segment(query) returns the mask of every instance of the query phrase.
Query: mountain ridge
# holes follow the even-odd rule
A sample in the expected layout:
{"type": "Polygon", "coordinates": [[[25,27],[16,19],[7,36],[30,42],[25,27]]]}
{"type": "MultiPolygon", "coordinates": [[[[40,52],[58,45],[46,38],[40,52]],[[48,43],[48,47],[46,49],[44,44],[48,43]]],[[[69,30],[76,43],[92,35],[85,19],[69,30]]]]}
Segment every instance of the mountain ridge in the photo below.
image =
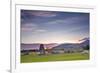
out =
{"type": "MultiPolygon", "coordinates": [[[[78,48],[83,47],[87,45],[89,45],[89,39],[85,40],[80,43],[61,43],[63,44],[54,43],[44,44],[44,47],[47,49],[52,49],[59,48],[57,49],[66,48],[78,48]]],[[[21,50],[28,50],[32,49],[30,50],[35,49],[39,49],[39,47],[41,43],[33,43],[29,44],[21,43],[21,50]]]]}

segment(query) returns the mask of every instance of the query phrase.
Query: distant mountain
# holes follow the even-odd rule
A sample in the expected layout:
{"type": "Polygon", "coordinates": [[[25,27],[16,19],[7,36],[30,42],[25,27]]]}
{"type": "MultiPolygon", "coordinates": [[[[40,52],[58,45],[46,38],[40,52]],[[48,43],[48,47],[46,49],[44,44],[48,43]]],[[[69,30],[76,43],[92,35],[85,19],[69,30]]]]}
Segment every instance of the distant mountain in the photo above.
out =
{"type": "Polygon", "coordinates": [[[56,43],[51,43],[49,44],[44,44],[45,48],[50,49],[52,49],[54,47],[60,45],[56,43]]]}
{"type": "Polygon", "coordinates": [[[83,47],[89,45],[90,43],[89,39],[85,40],[79,44],[82,48],[83,47]]]}
{"type": "Polygon", "coordinates": [[[21,43],[21,50],[27,50],[38,49],[39,48],[39,44],[27,44],[21,43]]]}
{"type": "MultiPolygon", "coordinates": [[[[30,50],[35,49],[39,49],[40,43],[31,44],[27,44],[21,43],[21,50],[30,50]]],[[[58,45],[57,43],[52,43],[48,44],[44,44],[44,47],[48,49],[52,49],[51,48],[58,45]]]]}
{"type": "Polygon", "coordinates": [[[61,44],[52,48],[53,49],[57,49],[55,50],[60,49],[79,49],[84,47],[85,46],[89,45],[89,40],[88,39],[86,40],[82,41],[84,42],[78,43],[67,43],[61,44]]]}
{"type": "Polygon", "coordinates": [[[61,44],[57,46],[53,47],[53,49],[71,49],[76,48],[80,48],[79,44],[67,43],[63,44],[61,44]]]}
{"type": "MultiPolygon", "coordinates": [[[[84,41],[83,39],[81,43],[68,43],[58,44],[56,43],[44,44],[45,49],[77,49],[82,48],[87,45],[89,45],[89,39],[85,39],[84,41]]],[[[27,44],[21,43],[21,50],[26,50],[39,49],[39,47],[41,43],[39,43],[27,44]]]]}

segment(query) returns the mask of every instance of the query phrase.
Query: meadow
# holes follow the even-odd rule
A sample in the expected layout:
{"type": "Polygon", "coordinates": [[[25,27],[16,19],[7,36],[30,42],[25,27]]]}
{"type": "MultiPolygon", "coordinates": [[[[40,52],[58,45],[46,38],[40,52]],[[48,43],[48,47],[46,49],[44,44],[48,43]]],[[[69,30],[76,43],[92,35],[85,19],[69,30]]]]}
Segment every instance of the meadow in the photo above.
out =
{"type": "Polygon", "coordinates": [[[75,53],[70,53],[56,54],[51,54],[41,55],[41,56],[34,53],[30,53],[29,55],[21,55],[21,63],[26,63],[39,62],[45,62],[58,61],[69,61],[82,60],[89,60],[89,54],[75,53]]]}

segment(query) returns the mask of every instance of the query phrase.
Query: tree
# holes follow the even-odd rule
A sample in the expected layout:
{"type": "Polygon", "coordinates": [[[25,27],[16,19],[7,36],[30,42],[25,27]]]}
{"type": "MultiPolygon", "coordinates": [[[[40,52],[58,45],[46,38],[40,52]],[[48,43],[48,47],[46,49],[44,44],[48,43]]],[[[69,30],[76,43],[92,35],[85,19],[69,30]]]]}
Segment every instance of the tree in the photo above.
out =
{"type": "Polygon", "coordinates": [[[84,50],[89,50],[90,49],[89,45],[88,45],[84,47],[84,50]]]}

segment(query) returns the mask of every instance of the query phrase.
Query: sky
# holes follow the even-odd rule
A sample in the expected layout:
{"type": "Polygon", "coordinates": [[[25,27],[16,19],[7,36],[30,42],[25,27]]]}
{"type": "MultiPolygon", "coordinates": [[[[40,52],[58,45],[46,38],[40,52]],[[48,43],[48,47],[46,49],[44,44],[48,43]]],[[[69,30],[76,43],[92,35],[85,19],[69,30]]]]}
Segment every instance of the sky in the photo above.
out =
{"type": "Polygon", "coordinates": [[[89,36],[89,13],[85,13],[73,12],[62,12],[58,11],[60,12],[52,11],[45,11],[29,10],[21,10],[21,18],[20,16],[21,20],[21,43],[78,43],[81,41],[78,41],[84,38],[88,38],[89,36]]]}

